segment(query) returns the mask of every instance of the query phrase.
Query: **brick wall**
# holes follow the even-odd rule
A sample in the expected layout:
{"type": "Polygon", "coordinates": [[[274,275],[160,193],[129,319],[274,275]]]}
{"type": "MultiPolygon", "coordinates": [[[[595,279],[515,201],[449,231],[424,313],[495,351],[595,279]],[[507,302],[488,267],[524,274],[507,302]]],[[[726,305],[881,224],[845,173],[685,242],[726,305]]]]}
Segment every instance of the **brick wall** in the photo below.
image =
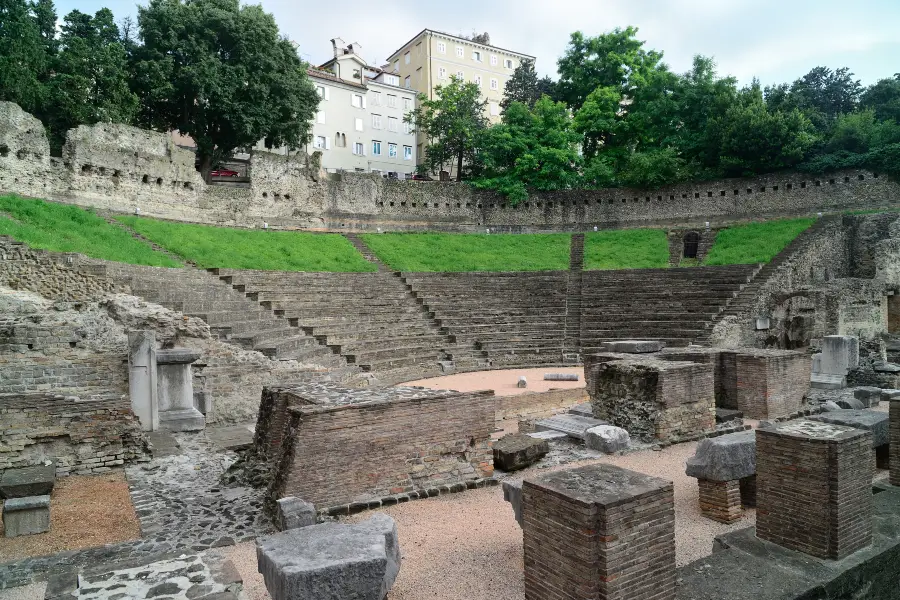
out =
{"type": "Polygon", "coordinates": [[[840,559],[872,543],[872,481],[874,465],[871,432],[852,428],[800,420],[786,423],[774,429],[757,429],[757,512],[756,531],[759,538],[821,558],[840,559]]]}
{"type": "Polygon", "coordinates": [[[890,456],[889,460],[890,470],[890,483],[896,486],[900,486],[900,399],[890,401],[889,412],[889,429],[890,441],[889,448],[890,456]]]}
{"type": "Polygon", "coordinates": [[[290,434],[284,443],[269,494],[271,499],[295,495],[313,503],[319,509],[489,476],[494,472],[490,436],[494,426],[494,404],[492,392],[460,393],[448,392],[424,398],[385,399],[340,406],[299,406],[290,409],[290,434]]]}
{"type": "Polygon", "coordinates": [[[87,401],[77,401],[60,396],[35,394],[0,395],[0,470],[35,465],[47,460],[56,461],[57,475],[102,473],[127,461],[144,458],[146,454],[145,440],[139,424],[127,399],[114,399],[87,401]]]}
{"type": "Polygon", "coordinates": [[[582,388],[566,389],[551,390],[547,392],[529,393],[511,396],[496,396],[496,417],[498,421],[510,419],[529,418],[548,416],[556,410],[570,407],[589,400],[586,389],[582,388]]]}
{"type": "Polygon", "coordinates": [[[523,533],[526,600],[591,600],[596,599],[667,600],[675,597],[674,493],[672,483],[609,465],[596,465],[551,474],[537,479],[525,479],[522,490],[523,533]]]}
{"type": "Polygon", "coordinates": [[[735,389],[733,394],[729,389],[727,396],[737,398],[737,408],[743,412],[746,418],[757,419],[770,419],[787,416],[798,411],[808,390],[811,371],[811,360],[807,353],[801,352],[774,350],[754,350],[746,349],[734,353],[734,371],[735,389]]]}

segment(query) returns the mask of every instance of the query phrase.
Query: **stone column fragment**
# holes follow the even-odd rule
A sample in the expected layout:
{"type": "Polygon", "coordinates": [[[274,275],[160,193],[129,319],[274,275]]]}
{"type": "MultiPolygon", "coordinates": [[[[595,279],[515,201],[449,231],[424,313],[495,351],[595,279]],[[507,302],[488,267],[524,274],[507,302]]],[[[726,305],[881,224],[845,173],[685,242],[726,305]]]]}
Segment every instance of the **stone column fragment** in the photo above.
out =
{"type": "Polygon", "coordinates": [[[156,431],[159,427],[159,411],[157,390],[156,345],[155,331],[130,331],[128,335],[129,394],[132,410],[139,420],[144,431],[156,431]]]}

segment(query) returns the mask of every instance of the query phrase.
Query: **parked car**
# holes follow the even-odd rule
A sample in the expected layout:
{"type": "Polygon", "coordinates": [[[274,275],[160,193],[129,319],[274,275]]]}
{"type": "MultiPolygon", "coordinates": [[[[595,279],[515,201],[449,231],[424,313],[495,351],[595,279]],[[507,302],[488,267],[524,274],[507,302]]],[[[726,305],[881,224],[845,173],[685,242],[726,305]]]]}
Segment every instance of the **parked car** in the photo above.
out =
{"type": "Polygon", "coordinates": [[[210,175],[213,177],[238,177],[239,173],[233,170],[224,168],[219,168],[211,171],[210,175]]]}
{"type": "Polygon", "coordinates": [[[414,174],[410,177],[411,180],[416,181],[434,181],[434,179],[426,175],[414,174]]]}

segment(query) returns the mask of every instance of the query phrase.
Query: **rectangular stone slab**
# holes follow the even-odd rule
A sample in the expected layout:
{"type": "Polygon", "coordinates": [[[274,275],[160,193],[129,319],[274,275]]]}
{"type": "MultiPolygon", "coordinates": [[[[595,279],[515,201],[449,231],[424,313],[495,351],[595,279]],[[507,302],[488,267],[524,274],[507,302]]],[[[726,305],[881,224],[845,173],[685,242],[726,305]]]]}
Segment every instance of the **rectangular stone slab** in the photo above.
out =
{"type": "Polygon", "coordinates": [[[590,417],[586,417],[570,414],[562,414],[535,422],[535,431],[557,431],[562,432],[572,437],[583,440],[587,430],[595,426],[608,424],[607,422],[590,417]]]}
{"type": "Polygon", "coordinates": [[[809,417],[810,420],[852,427],[871,431],[873,435],[873,447],[878,447],[889,443],[889,417],[888,413],[870,410],[842,410],[809,417]]]}
{"type": "Polygon", "coordinates": [[[55,481],[55,466],[37,466],[14,469],[7,469],[0,477],[0,497],[6,499],[48,495],[52,492],[55,481]]]}
{"type": "Polygon", "coordinates": [[[7,538],[43,533],[49,530],[50,522],[50,495],[38,495],[40,496],[22,497],[4,500],[3,511],[4,533],[7,538]]]}
{"type": "Polygon", "coordinates": [[[579,375],[575,373],[545,373],[543,378],[547,381],[579,381],[579,375]]]}
{"type": "Polygon", "coordinates": [[[628,353],[651,353],[661,351],[665,346],[664,342],[653,340],[623,340],[619,341],[602,342],[603,349],[609,352],[628,353]]]}

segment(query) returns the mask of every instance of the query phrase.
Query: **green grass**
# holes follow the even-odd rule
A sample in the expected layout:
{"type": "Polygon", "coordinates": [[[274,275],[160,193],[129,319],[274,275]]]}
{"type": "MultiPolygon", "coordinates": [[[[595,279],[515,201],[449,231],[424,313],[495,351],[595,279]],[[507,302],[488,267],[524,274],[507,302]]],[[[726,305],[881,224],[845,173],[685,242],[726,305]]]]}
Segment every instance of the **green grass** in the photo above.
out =
{"type": "Polygon", "coordinates": [[[769,262],[794,239],[814,223],[816,218],[802,218],[798,219],[785,219],[754,223],[726,228],[718,232],[714,243],[704,262],[705,265],[723,265],[761,263],[769,262]]]}
{"type": "Polygon", "coordinates": [[[183,266],[164,254],[154,251],[150,246],[135,239],[125,230],[108,223],[91,211],[74,206],[49,203],[41,200],[25,199],[14,196],[0,196],[0,235],[9,236],[34,248],[60,252],[77,252],[94,258],[140,265],[175,267],[183,266]]]}
{"type": "Polygon", "coordinates": [[[584,269],[591,270],[633,269],[644,268],[667,268],[669,259],[668,241],[665,231],[656,229],[633,229],[629,230],[613,230],[589,233],[585,237],[585,258],[584,269]]]}
{"type": "Polygon", "coordinates": [[[564,270],[568,268],[571,235],[565,234],[455,234],[433,233],[387,233],[362,235],[363,239],[378,256],[395,270],[413,272],[517,271],[564,270]]]}
{"type": "Polygon", "coordinates": [[[336,272],[360,272],[375,271],[376,267],[364,259],[346,238],[338,234],[319,234],[299,232],[237,229],[161,221],[137,216],[122,216],[117,218],[148,239],[203,268],[222,268],[281,271],[336,272]]]}

